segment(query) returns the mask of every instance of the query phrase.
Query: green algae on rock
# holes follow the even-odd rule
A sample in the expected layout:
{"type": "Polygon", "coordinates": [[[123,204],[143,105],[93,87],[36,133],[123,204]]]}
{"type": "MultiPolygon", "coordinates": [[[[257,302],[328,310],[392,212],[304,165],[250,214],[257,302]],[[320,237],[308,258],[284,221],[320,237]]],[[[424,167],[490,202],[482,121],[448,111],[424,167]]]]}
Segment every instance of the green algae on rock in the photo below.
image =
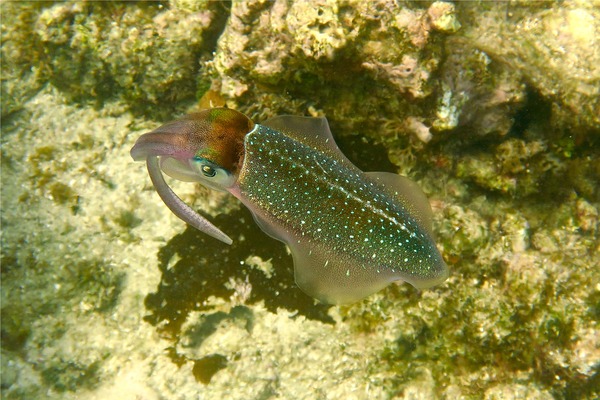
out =
{"type": "Polygon", "coordinates": [[[34,4],[18,3],[7,6],[3,4],[5,21],[31,21],[28,25],[23,24],[23,29],[11,31],[9,44],[2,47],[4,56],[3,69],[9,67],[16,73],[35,74],[37,86],[49,82],[74,101],[101,105],[110,100],[120,99],[131,106],[134,111],[147,112],[152,108],[165,108],[165,116],[174,111],[173,106],[183,100],[193,99],[195,94],[193,83],[199,70],[199,59],[209,51],[205,42],[215,41],[208,36],[215,28],[212,23],[221,21],[214,16],[217,6],[207,1],[200,11],[177,7],[178,2],[174,2],[172,7],[165,8],[159,2],[139,3],[116,2],[104,3],[71,2],[54,4],[46,7],[34,4]]]}

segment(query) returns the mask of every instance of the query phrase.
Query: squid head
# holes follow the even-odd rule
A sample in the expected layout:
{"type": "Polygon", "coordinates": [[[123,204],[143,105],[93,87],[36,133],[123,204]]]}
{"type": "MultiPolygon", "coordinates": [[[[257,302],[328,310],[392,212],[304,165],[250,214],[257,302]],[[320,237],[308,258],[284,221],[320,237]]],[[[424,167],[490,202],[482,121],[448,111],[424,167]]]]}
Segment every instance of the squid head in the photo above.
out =
{"type": "Polygon", "coordinates": [[[189,182],[198,182],[210,188],[225,191],[235,184],[244,156],[244,136],[253,129],[254,123],[242,113],[224,108],[214,108],[185,116],[181,119],[168,123],[139,137],[131,151],[132,158],[136,161],[146,161],[149,175],[160,197],[175,215],[194,227],[228,244],[233,243],[229,237],[186,204],[172,191],[165,181],[162,172],[176,179],[189,182]]]}

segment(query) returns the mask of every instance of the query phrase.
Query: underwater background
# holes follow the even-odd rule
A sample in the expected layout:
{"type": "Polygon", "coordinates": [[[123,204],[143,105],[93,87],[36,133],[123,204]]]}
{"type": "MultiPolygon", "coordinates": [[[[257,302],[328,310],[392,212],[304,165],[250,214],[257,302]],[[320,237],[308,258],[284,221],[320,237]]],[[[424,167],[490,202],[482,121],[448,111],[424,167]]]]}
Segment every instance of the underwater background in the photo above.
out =
{"type": "Polygon", "coordinates": [[[3,399],[524,399],[594,399],[600,397],[600,2],[587,0],[446,2],[388,0],[208,1],[176,0],[159,2],[1,2],[1,393],[3,399]],[[139,135],[191,111],[225,104],[259,122],[279,114],[326,116],[339,147],[361,170],[397,172],[418,182],[431,201],[438,246],[451,271],[448,281],[422,292],[406,284],[393,285],[357,303],[336,307],[317,303],[294,284],[292,259],[284,245],[261,232],[246,209],[231,196],[188,183],[169,181],[175,191],[235,240],[230,247],[188,226],[172,215],[153,189],[143,164],[133,162],[128,152],[139,135]]]}

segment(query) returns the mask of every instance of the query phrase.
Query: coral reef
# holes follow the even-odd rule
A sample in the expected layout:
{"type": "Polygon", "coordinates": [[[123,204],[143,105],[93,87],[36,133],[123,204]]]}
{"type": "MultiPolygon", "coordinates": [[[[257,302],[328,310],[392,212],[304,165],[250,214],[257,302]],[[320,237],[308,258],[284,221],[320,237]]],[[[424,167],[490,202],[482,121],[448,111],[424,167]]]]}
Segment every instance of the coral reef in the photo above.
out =
{"type": "Polygon", "coordinates": [[[160,3],[2,2],[2,42],[1,235],[1,398],[103,399],[276,398],[471,398],[592,399],[600,397],[600,289],[595,276],[600,266],[600,186],[598,10],[586,1],[553,2],[422,2],[389,0],[249,1],[222,2],[174,0],[160,3]],[[355,304],[335,308],[315,303],[294,285],[291,258],[282,244],[262,234],[250,216],[234,200],[185,183],[171,183],[184,200],[207,213],[235,242],[230,248],[187,227],[169,213],[152,189],[145,168],[130,161],[129,150],[139,135],[156,127],[158,122],[198,106],[227,104],[260,120],[282,113],[327,117],[342,151],[362,169],[408,173],[429,195],[434,212],[434,231],[452,274],[445,284],[423,292],[400,283],[355,304]]]}
{"type": "Polygon", "coordinates": [[[270,2],[232,3],[230,21],[219,41],[214,59],[206,64],[211,73],[213,89],[222,93],[231,104],[260,119],[279,113],[302,109],[306,113],[324,112],[350,129],[363,124],[374,126],[374,113],[409,117],[413,98],[425,98],[432,91],[428,79],[441,58],[441,44],[432,39],[430,21],[425,9],[412,10],[387,1],[370,2],[354,1],[339,3],[334,1],[310,2],[299,1],[289,4],[283,1],[270,2]],[[275,90],[283,84],[290,88],[286,91],[275,90]],[[424,50],[426,42],[430,46],[424,50]]]}
{"type": "Polygon", "coordinates": [[[225,19],[215,16],[219,3],[207,2],[192,3],[176,1],[166,8],[160,2],[112,2],[108,3],[78,2],[59,3],[46,7],[36,3],[15,3],[3,5],[6,22],[16,23],[19,27],[10,30],[3,26],[5,40],[2,47],[3,63],[3,116],[17,110],[23,96],[14,85],[14,80],[24,76],[33,80],[38,88],[47,82],[55,86],[72,101],[100,106],[108,100],[120,99],[137,112],[167,118],[175,111],[174,106],[195,96],[195,82],[200,68],[199,59],[209,54],[215,41],[214,35],[221,29],[225,19]]]}
{"type": "Polygon", "coordinates": [[[592,2],[568,1],[563,4],[537,10],[531,14],[505,23],[491,23],[490,19],[497,21],[497,13],[478,15],[476,22],[465,34],[472,39],[477,47],[484,51],[492,58],[506,64],[513,73],[522,74],[525,80],[543,95],[553,101],[553,123],[572,127],[575,121],[578,129],[600,131],[600,55],[597,50],[600,46],[600,10],[592,2]]]}

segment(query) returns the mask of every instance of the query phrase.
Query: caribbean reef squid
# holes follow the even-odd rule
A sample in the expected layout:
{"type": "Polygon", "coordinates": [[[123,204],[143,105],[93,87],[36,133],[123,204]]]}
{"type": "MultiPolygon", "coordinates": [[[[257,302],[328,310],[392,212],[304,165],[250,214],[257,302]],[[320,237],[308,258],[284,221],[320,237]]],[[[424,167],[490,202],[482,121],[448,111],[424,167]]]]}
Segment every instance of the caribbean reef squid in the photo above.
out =
{"type": "Polygon", "coordinates": [[[394,281],[405,281],[417,288],[427,288],[442,282],[448,277],[448,269],[433,239],[431,210],[428,200],[418,186],[407,178],[392,173],[378,172],[362,172],[345,157],[336,145],[325,118],[278,116],[259,124],[237,111],[225,108],[215,108],[188,115],[140,136],[131,151],[134,161],[146,161],[148,172],[159,195],[172,212],[188,224],[225,243],[232,244],[232,239],[182,201],[165,182],[162,171],[174,179],[200,183],[212,189],[229,192],[243,203],[251,212],[260,228],[269,235],[287,244],[293,257],[296,284],[306,293],[325,303],[338,304],[356,301],[378,291],[394,281]]]}

